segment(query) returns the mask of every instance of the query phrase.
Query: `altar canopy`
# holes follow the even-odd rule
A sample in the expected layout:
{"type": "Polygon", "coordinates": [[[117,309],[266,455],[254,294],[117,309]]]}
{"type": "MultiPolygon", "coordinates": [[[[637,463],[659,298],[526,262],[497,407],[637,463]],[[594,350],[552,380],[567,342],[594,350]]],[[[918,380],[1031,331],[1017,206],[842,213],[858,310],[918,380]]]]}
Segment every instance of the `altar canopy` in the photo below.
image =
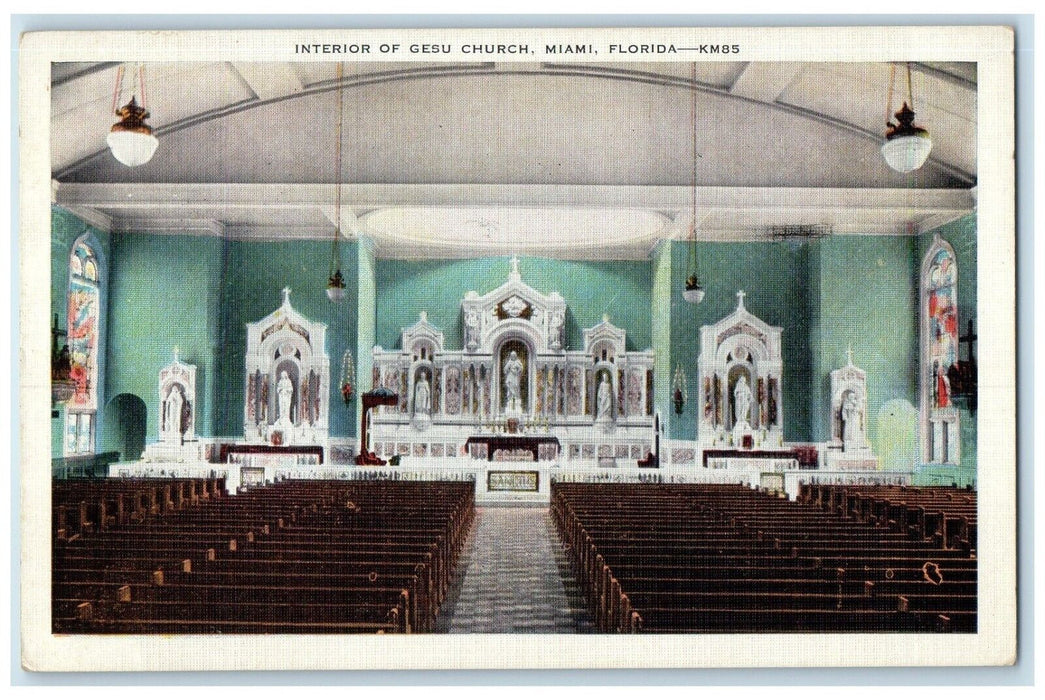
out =
{"type": "Polygon", "coordinates": [[[245,376],[244,438],[249,443],[267,443],[275,445],[326,445],[328,440],[328,421],[330,394],[329,358],[325,350],[326,325],[306,318],[290,305],[290,288],[284,288],[282,306],[261,320],[247,325],[246,371],[245,376]]]}
{"type": "Polygon", "coordinates": [[[781,384],[782,371],[781,340],[782,328],[768,325],[745,308],[743,290],[737,293],[737,307],[731,314],[714,324],[701,327],[701,351],[698,361],[701,410],[698,415],[698,439],[701,446],[730,445],[747,448],[760,447],[773,448],[783,446],[784,415],[781,384]]]}

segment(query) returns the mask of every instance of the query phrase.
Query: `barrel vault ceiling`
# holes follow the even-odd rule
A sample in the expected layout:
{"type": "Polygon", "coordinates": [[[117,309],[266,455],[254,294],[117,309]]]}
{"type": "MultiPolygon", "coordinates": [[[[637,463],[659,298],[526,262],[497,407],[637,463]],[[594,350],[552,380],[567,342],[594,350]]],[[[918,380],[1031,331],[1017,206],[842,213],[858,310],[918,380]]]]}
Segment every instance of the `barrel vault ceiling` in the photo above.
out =
{"type": "MultiPolygon", "coordinates": [[[[693,219],[702,240],[761,240],[805,234],[911,234],[954,219],[975,209],[977,83],[974,63],[911,64],[917,119],[933,136],[933,151],[925,167],[904,176],[889,169],[880,156],[891,70],[886,63],[698,63],[694,82],[691,63],[345,63],[343,82],[342,208],[336,207],[338,87],[334,63],[177,62],[145,64],[146,105],[160,146],[150,163],[131,169],[114,160],[106,146],[118,64],[56,63],[52,65],[51,162],[55,201],[109,231],[226,236],[237,240],[330,239],[339,224],[344,237],[370,236],[382,257],[462,257],[515,252],[568,258],[643,259],[660,240],[686,238],[693,219]]],[[[122,104],[133,92],[128,83],[119,97],[122,104]]]]}

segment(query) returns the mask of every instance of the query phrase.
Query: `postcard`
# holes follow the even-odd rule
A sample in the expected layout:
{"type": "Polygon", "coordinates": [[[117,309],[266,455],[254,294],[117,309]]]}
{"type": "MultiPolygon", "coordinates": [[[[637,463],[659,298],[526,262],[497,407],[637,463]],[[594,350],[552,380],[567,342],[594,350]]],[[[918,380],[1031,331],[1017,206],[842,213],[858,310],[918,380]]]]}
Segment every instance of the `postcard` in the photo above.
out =
{"type": "Polygon", "coordinates": [[[36,32],[19,44],[21,580],[22,665],[34,671],[988,666],[1014,663],[1016,652],[1016,549],[1014,31],[1004,26],[885,26],[36,32]]]}

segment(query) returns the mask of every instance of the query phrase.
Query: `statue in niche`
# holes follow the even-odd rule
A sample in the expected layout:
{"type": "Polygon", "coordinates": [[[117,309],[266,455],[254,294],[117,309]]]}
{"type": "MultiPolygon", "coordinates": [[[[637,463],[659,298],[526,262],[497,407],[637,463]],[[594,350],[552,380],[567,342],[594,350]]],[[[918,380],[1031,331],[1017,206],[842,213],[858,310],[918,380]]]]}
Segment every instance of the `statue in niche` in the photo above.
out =
{"type": "Polygon", "coordinates": [[[611,419],[611,402],[612,388],[609,380],[606,374],[602,374],[597,393],[597,408],[596,421],[605,421],[611,419]]]}
{"type": "Polygon", "coordinates": [[[467,310],[465,317],[465,338],[466,346],[470,349],[474,349],[478,347],[479,343],[479,337],[480,315],[478,309],[473,307],[467,310]]]}
{"type": "Polygon", "coordinates": [[[561,312],[556,312],[551,315],[549,323],[548,340],[549,348],[556,350],[562,348],[562,331],[564,319],[561,312]]]}
{"type": "Polygon", "coordinates": [[[521,376],[523,369],[523,365],[516,351],[511,351],[509,356],[504,365],[503,374],[503,380],[506,398],[505,405],[505,410],[516,411],[521,410],[521,376]]]}
{"type": "Polygon", "coordinates": [[[277,383],[277,424],[284,426],[292,426],[291,413],[293,390],[294,392],[293,383],[285,370],[283,370],[277,383]]]}
{"type": "Polygon", "coordinates": [[[431,396],[430,387],[426,373],[422,372],[418,380],[415,385],[414,404],[414,410],[415,414],[429,414],[431,407],[431,396]]]}
{"type": "Polygon", "coordinates": [[[581,413],[581,390],[580,383],[582,374],[579,368],[574,367],[568,371],[567,388],[567,412],[572,415],[576,415],[581,413]]]}
{"type": "Polygon", "coordinates": [[[863,448],[862,427],[862,418],[858,400],[854,391],[848,389],[843,396],[841,410],[843,449],[847,451],[863,448]]]}
{"type": "Polygon", "coordinates": [[[182,434],[182,412],[184,401],[180,385],[174,383],[171,387],[164,405],[163,430],[168,433],[182,434]]]}
{"type": "Polygon", "coordinates": [[[735,425],[746,424],[748,421],[752,396],[750,388],[745,375],[741,375],[737,381],[735,386],[734,393],[735,425]]]}
{"type": "Polygon", "coordinates": [[[642,409],[641,402],[641,375],[636,371],[629,373],[628,380],[627,409],[628,415],[639,415],[642,409]]]}

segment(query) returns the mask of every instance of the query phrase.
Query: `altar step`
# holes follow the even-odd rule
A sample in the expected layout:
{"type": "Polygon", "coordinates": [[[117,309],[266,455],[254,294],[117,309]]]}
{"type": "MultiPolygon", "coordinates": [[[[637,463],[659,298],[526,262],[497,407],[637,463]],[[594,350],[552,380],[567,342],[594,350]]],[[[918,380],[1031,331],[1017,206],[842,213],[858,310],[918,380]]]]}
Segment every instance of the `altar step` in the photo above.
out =
{"type": "Polygon", "coordinates": [[[436,622],[436,632],[469,633],[591,633],[595,631],[556,535],[547,507],[485,507],[479,507],[470,540],[461,556],[458,574],[436,622]]]}

